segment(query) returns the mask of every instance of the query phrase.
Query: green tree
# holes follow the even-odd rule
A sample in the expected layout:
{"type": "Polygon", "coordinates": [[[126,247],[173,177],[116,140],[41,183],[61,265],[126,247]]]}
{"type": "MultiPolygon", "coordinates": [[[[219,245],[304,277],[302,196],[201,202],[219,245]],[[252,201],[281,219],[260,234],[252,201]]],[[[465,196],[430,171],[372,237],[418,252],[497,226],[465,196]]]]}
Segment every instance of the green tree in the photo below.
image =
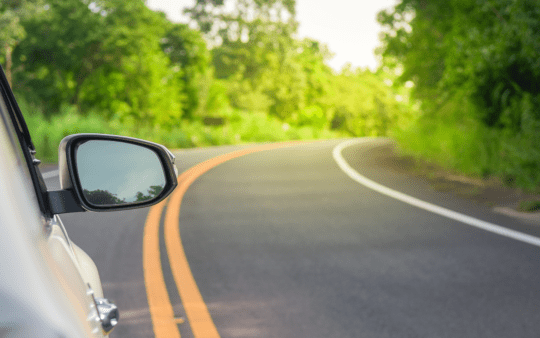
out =
{"type": "Polygon", "coordinates": [[[95,205],[99,206],[106,205],[111,205],[122,204],[126,203],[125,199],[118,199],[117,195],[105,190],[98,189],[91,191],[84,189],[84,195],[88,202],[95,205]]]}
{"type": "Polygon", "coordinates": [[[333,112],[330,116],[333,129],[343,129],[356,136],[387,136],[392,126],[400,122],[400,117],[406,109],[405,105],[407,99],[406,95],[400,95],[383,81],[388,77],[381,71],[374,73],[366,69],[353,69],[345,67],[342,72],[333,78],[326,97],[327,105],[332,108],[333,112]]]}
{"type": "MultiPolygon", "coordinates": [[[[379,13],[378,19],[385,29],[381,54],[387,58],[395,58],[403,69],[401,80],[415,82],[414,93],[417,98],[422,99],[429,110],[436,111],[454,97],[463,97],[464,93],[477,107],[474,117],[489,127],[521,129],[525,101],[531,101],[533,105],[540,103],[540,90],[537,84],[540,79],[540,66],[537,55],[540,45],[540,3],[527,0],[485,0],[471,1],[459,0],[441,1],[403,0],[391,10],[379,13]]],[[[540,113],[535,113],[534,119],[540,118],[540,113]]]]}
{"type": "Polygon", "coordinates": [[[173,125],[182,115],[182,107],[185,100],[183,69],[173,64],[163,51],[160,43],[167,33],[171,25],[162,13],[157,13],[148,9],[142,0],[129,1],[111,0],[90,1],[86,0],[48,0],[46,9],[41,15],[28,17],[21,21],[27,35],[14,51],[14,61],[20,70],[17,81],[26,95],[45,105],[45,111],[48,116],[58,111],[62,104],[75,104],[84,111],[98,111],[108,118],[115,118],[138,125],[145,124],[173,125]]]}
{"type": "Polygon", "coordinates": [[[395,58],[402,69],[402,74],[399,80],[403,83],[410,80],[415,84],[413,92],[418,99],[434,99],[437,95],[437,87],[444,74],[446,57],[448,50],[445,42],[452,27],[452,21],[454,9],[452,1],[403,0],[390,11],[381,11],[378,15],[378,21],[383,27],[382,41],[384,45],[378,50],[387,58],[395,58]]]}
{"type": "Polygon", "coordinates": [[[539,168],[540,141],[538,130],[540,126],[540,66],[537,55],[540,48],[540,2],[527,0],[453,0],[445,1],[403,0],[391,10],[380,13],[378,19],[385,28],[381,53],[387,64],[395,63],[395,69],[401,71],[401,84],[412,81],[414,98],[422,99],[422,114],[406,129],[398,132],[403,147],[456,169],[483,176],[495,175],[507,182],[514,182],[528,189],[537,189],[540,181],[539,168]]]}
{"type": "Polygon", "coordinates": [[[140,191],[136,193],[136,201],[143,201],[150,200],[155,198],[160,194],[163,189],[163,187],[158,185],[153,185],[155,186],[150,186],[150,189],[148,189],[148,195],[145,195],[141,192],[140,191]]]}
{"type": "Polygon", "coordinates": [[[201,108],[201,103],[205,101],[208,94],[208,84],[211,80],[210,61],[210,54],[206,46],[206,43],[199,32],[189,28],[186,24],[171,24],[161,41],[161,48],[168,57],[173,68],[178,67],[182,70],[182,78],[184,85],[182,95],[185,99],[184,112],[184,116],[188,118],[192,117],[197,110],[201,108]]]}
{"type": "Polygon", "coordinates": [[[282,0],[236,0],[234,11],[228,13],[224,1],[201,0],[186,10],[213,46],[212,57],[217,79],[228,79],[231,102],[235,107],[251,110],[268,111],[281,118],[287,117],[294,111],[303,107],[305,80],[301,65],[297,63],[296,52],[297,42],[293,37],[297,27],[295,19],[295,2],[282,0]]]}
{"type": "Polygon", "coordinates": [[[140,1],[130,1],[108,0],[103,1],[101,11],[106,12],[104,16],[106,33],[103,37],[103,48],[112,58],[90,76],[81,92],[82,107],[97,107],[108,115],[136,125],[171,125],[182,116],[182,105],[184,99],[181,94],[182,82],[182,69],[172,67],[170,61],[161,49],[160,41],[165,34],[168,24],[164,14],[151,11],[140,1]]]}
{"type": "Polygon", "coordinates": [[[79,100],[79,93],[85,80],[98,67],[114,56],[103,52],[103,37],[105,33],[104,17],[89,8],[88,4],[78,0],[49,0],[45,9],[41,14],[22,18],[21,21],[27,34],[26,38],[20,42],[14,52],[14,63],[20,71],[16,76],[22,90],[26,90],[29,96],[36,96],[39,101],[46,103],[46,112],[57,111],[62,103],[72,103],[77,104],[79,100]]]}
{"type": "Polygon", "coordinates": [[[0,3],[0,44],[4,49],[5,66],[6,74],[9,83],[12,84],[12,56],[13,50],[26,35],[26,31],[20,21],[26,18],[37,15],[46,8],[43,0],[5,0],[0,3]]]}

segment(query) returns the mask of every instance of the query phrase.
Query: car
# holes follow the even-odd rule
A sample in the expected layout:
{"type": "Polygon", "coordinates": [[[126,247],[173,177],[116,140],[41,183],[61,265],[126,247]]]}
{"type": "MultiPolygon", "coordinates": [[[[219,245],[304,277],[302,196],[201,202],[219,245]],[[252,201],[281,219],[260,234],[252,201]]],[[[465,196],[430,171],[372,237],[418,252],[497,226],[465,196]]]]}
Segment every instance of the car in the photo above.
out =
{"type": "Polygon", "coordinates": [[[29,131],[2,68],[0,67],[0,223],[2,244],[0,250],[0,337],[106,337],[118,323],[119,312],[116,306],[104,297],[98,270],[91,258],[70,239],[59,215],[74,212],[103,212],[146,207],[164,200],[177,185],[177,171],[173,154],[162,145],[134,138],[97,134],[77,134],[68,136],[62,140],[59,149],[59,173],[61,190],[47,191],[40,168],[39,154],[35,151],[29,131]]]}

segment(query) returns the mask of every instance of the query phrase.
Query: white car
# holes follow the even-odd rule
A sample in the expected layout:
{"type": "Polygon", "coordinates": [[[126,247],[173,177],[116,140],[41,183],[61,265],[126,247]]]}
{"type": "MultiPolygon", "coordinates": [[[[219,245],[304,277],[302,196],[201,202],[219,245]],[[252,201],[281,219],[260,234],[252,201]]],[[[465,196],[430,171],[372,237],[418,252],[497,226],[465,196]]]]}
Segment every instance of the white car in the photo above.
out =
{"type": "Polygon", "coordinates": [[[0,257],[0,337],[106,337],[118,322],[119,312],[115,305],[105,299],[97,269],[91,258],[70,240],[58,214],[83,211],[98,212],[144,207],[155,204],[167,197],[177,185],[174,157],[165,147],[151,142],[119,136],[95,134],[80,134],[68,136],[61,142],[59,150],[59,170],[61,190],[48,192],[44,183],[29,132],[3,71],[0,66],[0,228],[1,234],[0,257]]]}

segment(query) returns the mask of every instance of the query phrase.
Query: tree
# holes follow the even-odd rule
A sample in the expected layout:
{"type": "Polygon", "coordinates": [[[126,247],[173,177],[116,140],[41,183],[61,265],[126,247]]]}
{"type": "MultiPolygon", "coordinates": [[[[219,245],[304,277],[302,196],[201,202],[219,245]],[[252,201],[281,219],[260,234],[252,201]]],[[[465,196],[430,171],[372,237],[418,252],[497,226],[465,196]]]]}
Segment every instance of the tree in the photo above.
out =
{"type": "Polygon", "coordinates": [[[183,69],[174,65],[163,51],[160,42],[166,35],[171,25],[166,19],[164,14],[150,11],[141,0],[126,1],[114,0],[48,0],[47,7],[41,15],[28,17],[21,21],[27,35],[14,51],[14,61],[20,69],[17,81],[26,95],[45,105],[45,111],[48,116],[58,112],[62,104],[73,104],[87,112],[93,110],[109,118],[115,118],[138,125],[147,124],[172,125],[182,116],[182,107],[185,99],[183,69]]]}
{"type": "Polygon", "coordinates": [[[136,193],[136,201],[143,201],[150,200],[155,198],[160,194],[163,189],[163,187],[158,185],[154,185],[149,187],[151,188],[149,189],[148,190],[148,195],[145,195],[141,192],[140,191],[136,193]]]}
{"type": "Polygon", "coordinates": [[[233,106],[249,110],[267,111],[281,118],[285,118],[295,111],[303,107],[305,80],[301,64],[298,63],[296,48],[300,46],[293,37],[297,28],[295,17],[295,0],[239,0],[234,2],[234,10],[228,11],[224,1],[210,0],[198,0],[195,5],[186,11],[202,31],[212,47],[212,59],[217,79],[227,79],[230,89],[229,94],[233,106]]]}
{"type": "MultiPolygon", "coordinates": [[[[414,81],[414,96],[423,100],[426,108],[434,112],[455,97],[467,97],[477,108],[473,117],[489,127],[520,130],[527,106],[540,104],[540,66],[537,55],[540,45],[540,4],[527,0],[479,0],[474,2],[463,0],[440,1],[402,0],[392,11],[379,13],[378,20],[386,29],[383,38],[383,45],[380,51],[385,58],[396,58],[403,69],[402,82],[414,81]]],[[[540,119],[540,114],[537,110],[531,114],[534,119],[540,119]]]]}
{"type": "Polygon", "coordinates": [[[204,92],[204,84],[210,81],[210,73],[209,69],[210,59],[210,55],[205,42],[200,33],[190,28],[184,24],[171,24],[161,41],[161,47],[164,53],[169,57],[172,67],[178,67],[182,70],[183,74],[184,89],[182,94],[186,99],[184,107],[184,116],[188,118],[192,117],[195,111],[200,108],[200,105],[207,93],[204,92]]]}
{"type": "Polygon", "coordinates": [[[46,8],[42,0],[7,0],[0,3],[0,45],[4,47],[5,53],[5,64],[6,76],[11,86],[12,82],[12,54],[13,50],[26,35],[26,31],[21,23],[22,18],[23,19],[37,14],[46,8]]]}
{"type": "Polygon", "coordinates": [[[225,0],[197,0],[191,8],[187,8],[183,11],[190,16],[197,24],[199,28],[214,45],[218,45],[227,40],[238,40],[247,34],[252,22],[258,20],[265,22],[294,22],[296,0],[228,0],[227,3],[233,2],[234,11],[230,13],[227,9],[225,0]]]}
{"type": "Polygon", "coordinates": [[[117,195],[105,190],[98,189],[91,191],[84,189],[84,195],[88,202],[92,204],[100,206],[103,205],[111,205],[122,204],[126,203],[125,199],[118,199],[117,195]]]}
{"type": "Polygon", "coordinates": [[[150,11],[141,0],[127,2],[118,0],[104,0],[99,3],[106,32],[103,36],[103,53],[109,57],[108,61],[91,74],[81,92],[81,105],[88,108],[97,107],[108,115],[136,125],[155,125],[170,126],[181,117],[184,98],[181,94],[183,85],[181,69],[172,67],[170,61],[161,49],[160,42],[166,32],[168,24],[164,14],[150,11]]]}
{"type": "Polygon", "coordinates": [[[46,8],[41,14],[21,18],[21,22],[27,34],[26,38],[20,42],[14,53],[14,62],[21,71],[17,82],[33,96],[37,96],[39,101],[46,102],[46,111],[57,111],[61,104],[68,102],[78,104],[80,91],[85,80],[96,69],[114,57],[103,50],[103,43],[106,32],[103,15],[91,9],[89,5],[79,0],[49,0],[46,8]]]}
{"type": "Polygon", "coordinates": [[[433,99],[439,82],[443,77],[448,50],[446,45],[446,41],[452,28],[452,19],[455,11],[451,1],[404,0],[389,11],[381,11],[378,15],[378,21],[383,27],[382,41],[384,45],[378,50],[384,57],[397,59],[402,68],[401,82],[412,81],[415,85],[413,92],[418,99],[433,99]]]}

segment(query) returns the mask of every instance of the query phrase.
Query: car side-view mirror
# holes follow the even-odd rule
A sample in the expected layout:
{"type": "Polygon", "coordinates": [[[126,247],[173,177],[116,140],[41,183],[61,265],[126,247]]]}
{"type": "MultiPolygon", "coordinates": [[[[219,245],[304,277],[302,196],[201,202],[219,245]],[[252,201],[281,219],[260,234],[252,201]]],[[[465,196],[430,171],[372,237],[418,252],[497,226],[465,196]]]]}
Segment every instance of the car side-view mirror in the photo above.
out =
{"type": "Polygon", "coordinates": [[[59,149],[59,170],[61,190],[48,192],[53,214],[81,211],[108,211],[137,208],[153,205],[164,199],[173,191],[177,184],[177,170],[174,164],[174,155],[163,146],[155,143],[138,139],[113,135],[93,134],[78,134],[68,136],[61,141],[59,149]]]}

